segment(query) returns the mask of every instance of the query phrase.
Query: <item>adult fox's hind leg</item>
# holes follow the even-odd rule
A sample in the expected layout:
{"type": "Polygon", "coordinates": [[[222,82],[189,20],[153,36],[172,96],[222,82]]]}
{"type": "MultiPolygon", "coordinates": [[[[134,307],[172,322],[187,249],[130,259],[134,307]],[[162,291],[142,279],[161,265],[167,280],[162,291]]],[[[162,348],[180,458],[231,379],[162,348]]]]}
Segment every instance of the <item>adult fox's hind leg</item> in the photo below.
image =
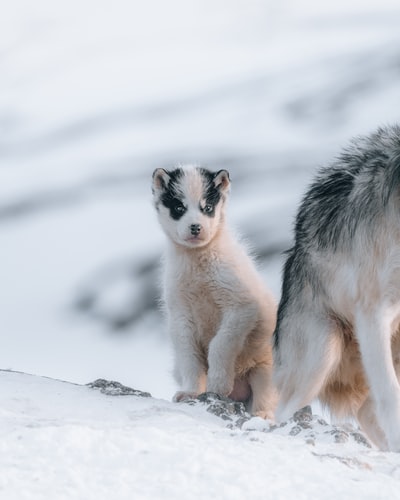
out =
{"type": "Polygon", "coordinates": [[[310,314],[294,317],[286,316],[279,326],[279,342],[275,350],[275,367],[274,380],[279,393],[279,402],[276,413],[276,421],[284,421],[291,417],[296,411],[311,403],[320,393],[324,387],[329,377],[339,364],[342,353],[342,341],[336,330],[329,319],[324,319],[322,315],[316,315],[310,314]]]}

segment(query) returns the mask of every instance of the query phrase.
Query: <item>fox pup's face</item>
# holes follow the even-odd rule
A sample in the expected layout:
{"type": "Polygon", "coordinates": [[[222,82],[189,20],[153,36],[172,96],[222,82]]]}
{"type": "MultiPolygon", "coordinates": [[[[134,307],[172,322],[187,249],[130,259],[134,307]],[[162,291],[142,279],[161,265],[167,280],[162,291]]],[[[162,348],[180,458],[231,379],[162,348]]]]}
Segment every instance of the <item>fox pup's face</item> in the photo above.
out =
{"type": "Polygon", "coordinates": [[[224,213],[224,203],[230,187],[229,173],[225,170],[221,170],[215,173],[203,168],[189,166],[169,171],[159,168],[154,171],[152,186],[154,204],[157,211],[159,220],[163,229],[169,238],[176,244],[191,248],[206,246],[214,237],[223,221],[224,213]]]}

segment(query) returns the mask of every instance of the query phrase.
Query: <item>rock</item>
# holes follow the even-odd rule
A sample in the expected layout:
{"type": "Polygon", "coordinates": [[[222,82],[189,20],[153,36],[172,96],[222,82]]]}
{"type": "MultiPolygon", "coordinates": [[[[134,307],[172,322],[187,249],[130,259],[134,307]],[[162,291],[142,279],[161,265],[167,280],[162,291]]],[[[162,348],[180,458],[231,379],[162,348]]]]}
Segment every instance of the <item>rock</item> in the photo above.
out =
{"type": "Polygon", "coordinates": [[[101,393],[112,396],[130,396],[151,397],[150,393],[138,390],[125,386],[118,382],[114,381],[110,381],[103,379],[98,379],[86,385],[91,388],[95,389],[99,389],[101,393]]]}
{"type": "Polygon", "coordinates": [[[371,448],[372,447],[367,438],[359,432],[351,432],[350,434],[351,436],[357,443],[369,448],[371,448]]]}
{"type": "Polygon", "coordinates": [[[302,430],[302,428],[298,425],[297,425],[293,427],[292,428],[289,433],[290,436],[295,436],[299,434],[302,430]]]}
{"type": "Polygon", "coordinates": [[[343,430],[337,429],[336,429],[332,431],[331,434],[334,438],[334,442],[337,443],[344,443],[348,442],[349,438],[349,434],[343,430]]]}
{"type": "Polygon", "coordinates": [[[249,420],[251,416],[246,410],[245,405],[241,402],[234,401],[229,398],[221,396],[215,393],[205,392],[193,399],[187,401],[188,404],[195,404],[199,402],[205,404],[207,411],[233,424],[229,427],[241,427],[245,421],[249,420]]]}
{"type": "Polygon", "coordinates": [[[313,418],[311,406],[307,406],[297,411],[293,416],[293,420],[303,429],[308,429],[312,427],[312,424],[313,418]]]}

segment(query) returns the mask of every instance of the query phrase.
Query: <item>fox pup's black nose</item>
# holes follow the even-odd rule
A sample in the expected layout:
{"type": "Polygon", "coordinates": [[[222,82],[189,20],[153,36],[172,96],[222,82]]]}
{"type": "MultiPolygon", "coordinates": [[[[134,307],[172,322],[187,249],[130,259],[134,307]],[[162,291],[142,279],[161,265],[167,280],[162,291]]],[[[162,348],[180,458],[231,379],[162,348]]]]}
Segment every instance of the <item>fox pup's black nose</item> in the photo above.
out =
{"type": "Polygon", "coordinates": [[[191,234],[195,236],[196,236],[200,233],[201,229],[201,225],[199,224],[192,224],[190,227],[191,234]]]}

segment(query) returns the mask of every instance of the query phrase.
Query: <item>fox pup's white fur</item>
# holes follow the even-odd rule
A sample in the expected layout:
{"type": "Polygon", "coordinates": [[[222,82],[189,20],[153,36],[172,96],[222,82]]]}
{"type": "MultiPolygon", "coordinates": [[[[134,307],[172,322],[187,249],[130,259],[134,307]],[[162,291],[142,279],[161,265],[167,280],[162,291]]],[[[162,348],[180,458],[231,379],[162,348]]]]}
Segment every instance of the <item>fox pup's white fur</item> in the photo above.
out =
{"type": "Polygon", "coordinates": [[[173,400],[179,401],[196,396],[206,391],[247,403],[251,412],[256,415],[272,419],[276,397],[272,382],[272,359],[271,338],[276,322],[276,305],[272,294],[266,290],[249,256],[228,229],[225,220],[225,204],[230,186],[229,174],[225,169],[215,173],[195,166],[184,166],[171,171],[155,169],[152,186],[154,203],[160,223],[169,240],[165,263],[164,300],[175,357],[174,376],[180,387],[173,400]]]}

